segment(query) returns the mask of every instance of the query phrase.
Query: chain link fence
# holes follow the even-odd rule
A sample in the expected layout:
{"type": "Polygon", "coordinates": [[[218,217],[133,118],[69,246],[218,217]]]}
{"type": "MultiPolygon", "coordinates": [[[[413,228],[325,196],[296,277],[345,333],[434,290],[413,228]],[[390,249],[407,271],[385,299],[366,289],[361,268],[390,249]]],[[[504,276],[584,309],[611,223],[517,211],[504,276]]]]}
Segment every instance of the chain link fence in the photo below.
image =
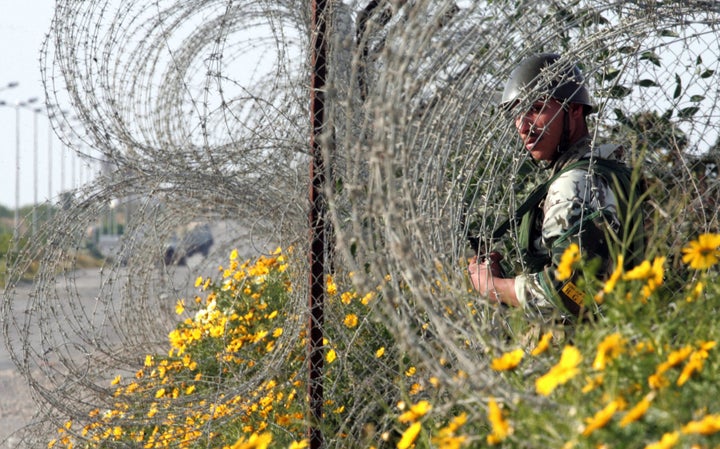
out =
{"type": "MultiPolygon", "coordinates": [[[[66,195],[60,208],[18,254],[3,301],[5,339],[42,412],[21,436],[28,447],[46,447],[50,435],[68,419],[83,421],[93,409],[113,407],[109,381],[119,373],[134,373],[147,352],[159,351],[178,321],[173,309],[177,298],[194,296],[194,278],[214,274],[234,247],[245,257],[293,245],[298,270],[287,309],[301,318],[287,334],[301,335],[307,316],[309,173],[321,176],[328,223],[324,242],[325,272],[364,291],[376,289],[378,296],[365,337],[373,349],[355,345],[359,333],[344,332],[342,303],[328,299],[324,306],[323,330],[344,353],[342,369],[353,381],[343,384],[337,372],[324,380],[327,398],[343,387],[354,400],[337,425],[347,438],[325,440],[328,447],[352,447],[392,428],[381,416],[403,397],[395,382],[410,366],[458,387],[447,391],[448,405],[468,390],[515,398],[519,395],[490,371],[487,352],[506,343],[496,330],[504,325],[503,312],[469,293],[466,271],[470,237],[488,238],[500,221],[512,215],[530,189],[547,176],[543,166],[530,164],[507,113],[497,108],[504,82],[518,61],[537,52],[556,52],[581,66],[597,107],[589,122],[595,142],[622,144],[628,161],[641,168],[649,187],[651,254],[667,254],[671,270],[679,271],[679,248],[700,232],[718,232],[719,163],[718,98],[720,9],[714,2],[488,1],[337,1],[328,3],[327,64],[323,122],[312,128],[308,112],[313,34],[311,9],[301,1],[138,1],[59,0],[52,28],[42,51],[42,73],[50,111],[72,106],[72,113],[54,113],[55,128],[65,145],[104,163],[107,169],[90,183],[66,195]],[[84,255],[101,250],[106,261],[98,271],[100,283],[92,298],[83,297],[77,285],[84,255]],[[29,267],[38,267],[30,296],[23,295],[20,281],[29,267]],[[312,129],[324,163],[309,172],[312,129]],[[99,247],[108,227],[119,227],[108,249],[99,247]],[[201,245],[188,243],[196,229],[209,230],[201,245]],[[388,356],[377,358],[378,347],[388,348],[388,356]],[[461,383],[448,372],[465,372],[461,383]]],[[[265,373],[221,385],[227,395],[246,395],[265,373]]],[[[292,344],[265,357],[269,372],[282,368],[292,344]]],[[[519,265],[514,235],[498,243],[510,264],[519,265]]]]}

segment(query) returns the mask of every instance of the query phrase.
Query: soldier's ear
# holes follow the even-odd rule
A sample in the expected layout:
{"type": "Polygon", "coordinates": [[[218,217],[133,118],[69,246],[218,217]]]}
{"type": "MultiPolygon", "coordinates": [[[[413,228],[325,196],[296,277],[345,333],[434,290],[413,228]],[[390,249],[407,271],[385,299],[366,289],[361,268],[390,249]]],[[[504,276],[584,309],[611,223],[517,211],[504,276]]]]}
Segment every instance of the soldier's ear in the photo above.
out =
{"type": "Polygon", "coordinates": [[[569,114],[570,112],[571,117],[574,121],[579,119],[584,120],[585,116],[584,109],[584,105],[577,103],[570,103],[569,114]]]}

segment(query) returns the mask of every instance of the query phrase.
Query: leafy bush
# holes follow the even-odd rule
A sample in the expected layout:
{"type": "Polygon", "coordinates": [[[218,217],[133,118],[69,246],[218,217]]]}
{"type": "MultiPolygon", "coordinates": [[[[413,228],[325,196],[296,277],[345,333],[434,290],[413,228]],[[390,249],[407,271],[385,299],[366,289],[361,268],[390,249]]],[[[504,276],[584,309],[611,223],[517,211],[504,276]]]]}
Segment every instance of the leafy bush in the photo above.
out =
{"type": "MultiPolygon", "coordinates": [[[[446,393],[445,382],[462,383],[463,372],[443,380],[423,373],[395,344],[384,323],[373,318],[373,306],[379,299],[377,287],[364,292],[341,288],[349,279],[338,274],[327,278],[328,319],[325,347],[325,415],[320,429],[338,447],[456,448],[495,445],[514,448],[537,447],[589,448],[606,447],[716,447],[720,442],[720,410],[715,399],[720,392],[716,379],[720,363],[716,346],[719,332],[712,313],[720,306],[720,285],[717,280],[720,234],[704,234],[683,249],[683,261],[692,273],[680,295],[662,287],[669,276],[661,255],[625,272],[620,268],[601,286],[589,280],[584,287],[588,303],[599,303],[602,311],[564,335],[547,332],[527,347],[509,339],[505,351],[489,354],[491,371],[515,393],[498,397],[466,388],[460,396],[446,393]]],[[[94,409],[83,423],[68,422],[49,446],[80,447],[136,446],[150,448],[171,446],[232,448],[305,447],[307,424],[305,315],[295,315],[288,254],[278,250],[274,255],[240,264],[234,251],[227,268],[220,267],[221,279],[198,278],[196,284],[205,297],[196,297],[194,305],[179,300],[176,312],[186,317],[169,336],[168,355],[149,355],[132,379],[114,378],[114,408],[104,411],[94,409]]],[[[586,262],[568,252],[559,271],[566,272],[587,267],[586,262]]]]}

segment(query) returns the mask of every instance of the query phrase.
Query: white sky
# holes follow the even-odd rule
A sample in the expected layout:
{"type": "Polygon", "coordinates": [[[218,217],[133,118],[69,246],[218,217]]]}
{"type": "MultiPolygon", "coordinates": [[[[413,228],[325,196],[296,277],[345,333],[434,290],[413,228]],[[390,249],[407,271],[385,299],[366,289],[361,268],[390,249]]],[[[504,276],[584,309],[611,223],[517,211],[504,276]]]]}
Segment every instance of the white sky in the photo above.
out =
{"type": "Polygon", "coordinates": [[[45,115],[38,113],[37,124],[37,177],[35,176],[34,157],[35,140],[33,108],[43,107],[44,93],[41,82],[40,61],[40,51],[44,36],[48,33],[54,12],[55,0],[0,0],[0,101],[7,103],[0,107],[0,204],[14,210],[16,201],[16,104],[34,97],[38,98],[37,103],[20,109],[20,178],[19,203],[21,207],[33,204],[35,196],[40,204],[50,197],[56,199],[59,192],[69,189],[90,177],[92,170],[68,151],[63,149],[59,141],[52,134],[52,141],[49,145],[48,121],[45,115]],[[18,86],[9,90],[6,86],[12,82],[19,82],[18,86]]]}

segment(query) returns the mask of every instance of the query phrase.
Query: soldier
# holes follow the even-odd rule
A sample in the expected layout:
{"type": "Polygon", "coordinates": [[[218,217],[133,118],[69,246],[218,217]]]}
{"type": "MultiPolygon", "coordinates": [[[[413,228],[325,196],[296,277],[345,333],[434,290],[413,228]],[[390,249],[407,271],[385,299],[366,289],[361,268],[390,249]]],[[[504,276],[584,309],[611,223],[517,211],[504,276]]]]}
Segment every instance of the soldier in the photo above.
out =
{"type": "MultiPolygon", "coordinates": [[[[584,259],[601,258],[599,277],[608,274],[612,269],[611,246],[614,240],[622,241],[624,221],[629,222],[625,200],[632,187],[630,169],[619,161],[624,148],[617,145],[596,146],[590,139],[586,118],[594,109],[580,69],[572,64],[567,64],[556,54],[538,54],[522,61],[511,73],[502,95],[502,107],[510,109],[524,108],[515,118],[515,126],[525,148],[535,161],[545,161],[550,172],[550,179],[536,188],[515,217],[518,228],[518,242],[526,271],[513,277],[502,277],[498,255],[470,260],[469,273],[474,288],[493,301],[536,311],[542,316],[579,315],[586,303],[583,294],[577,286],[578,273],[573,273],[569,279],[559,279],[556,272],[561,256],[572,242],[577,244],[584,259]],[[619,186],[628,191],[619,195],[613,190],[619,186]]],[[[636,231],[631,244],[624,244],[623,249],[630,252],[626,257],[626,262],[635,263],[642,254],[642,236],[636,231]]],[[[509,228],[509,222],[501,226],[506,229],[494,233],[495,238],[509,228]]]]}

